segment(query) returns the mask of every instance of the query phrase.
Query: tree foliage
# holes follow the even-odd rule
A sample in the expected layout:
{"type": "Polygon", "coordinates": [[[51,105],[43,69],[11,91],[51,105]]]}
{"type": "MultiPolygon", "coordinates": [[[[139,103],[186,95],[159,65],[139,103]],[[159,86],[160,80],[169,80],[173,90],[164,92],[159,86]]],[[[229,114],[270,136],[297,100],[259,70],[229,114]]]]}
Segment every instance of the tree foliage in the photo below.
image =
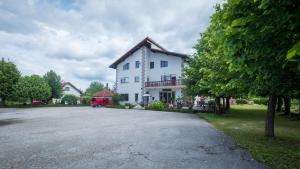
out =
{"type": "Polygon", "coordinates": [[[101,82],[97,81],[93,81],[86,90],[85,93],[85,95],[93,96],[96,92],[101,91],[104,87],[104,86],[101,82]]]}
{"type": "Polygon", "coordinates": [[[50,71],[46,73],[43,77],[45,81],[46,81],[51,88],[51,94],[50,98],[61,98],[62,94],[62,88],[61,79],[59,75],[57,74],[52,70],[50,70],[50,71]]]}
{"type": "Polygon", "coordinates": [[[5,61],[2,57],[0,64],[0,98],[2,99],[2,103],[5,104],[5,100],[10,97],[12,97],[13,89],[14,85],[16,84],[20,77],[20,73],[15,64],[9,61],[5,61]]]}
{"type": "Polygon", "coordinates": [[[62,103],[66,104],[70,104],[73,105],[78,103],[76,102],[80,99],[76,96],[71,94],[68,94],[64,95],[62,99],[62,103]]]}
{"type": "Polygon", "coordinates": [[[269,96],[269,106],[266,121],[266,136],[271,137],[274,135],[274,117],[276,101],[277,96],[290,96],[299,95],[300,85],[300,76],[297,62],[288,61],[289,59],[294,61],[298,52],[298,43],[300,39],[300,1],[294,0],[280,0],[276,1],[268,0],[256,0],[252,1],[234,0],[228,0],[225,4],[216,6],[216,10],[212,17],[209,27],[202,35],[195,47],[197,52],[189,62],[185,68],[185,78],[187,82],[187,90],[196,94],[206,91],[210,94],[216,96],[238,96],[246,94],[251,94],[259,96],[269,96]]]}
{"type": "Polygon", "coordinates": [[[32,76],[27,76],[20,78],[14,89],[15,89],[15,96],[20,99],[30,99],[31,103],[34,100],[46,100],[50,98],[51,94],[51,88],[43,78],[37,75],[30,75],[32,76]]]}

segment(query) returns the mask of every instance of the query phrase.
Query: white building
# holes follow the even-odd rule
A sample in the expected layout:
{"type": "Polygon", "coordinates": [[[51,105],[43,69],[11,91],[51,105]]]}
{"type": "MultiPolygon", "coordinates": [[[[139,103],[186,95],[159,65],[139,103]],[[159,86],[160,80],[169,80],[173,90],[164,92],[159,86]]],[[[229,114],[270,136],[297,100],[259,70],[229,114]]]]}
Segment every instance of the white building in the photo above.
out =
{"type": "Polygon", "coordinates": [[[67,94],[71,94],[76,96],[79,97],[81,96],[82,92],[81,90],[80,90],[71,83],[69,82],[63,82],[62,84],[63,92],[63,96],[67,94]]]}
{"type": "Polygon", "coordinates": [[[116,92],[122,95],[125,99],[124,103],[128,102],[133,104],[143,102],[143,101],[147,103],[154,101],[161,101],[171,103],[176,99],[182,96],[182,90],[185,86],[183,85],[181,80],[183,64],[188,55],[168,51],[155,42],[151,39],[147,37],[114,62],[110,67],[116,69],[116,92]]]}
{"type": "MultiPolygon", "coordinates": [[[[82,95],[82,91],[80,90],[71,83],[69,82],[62,82],[62,97],[58,99],[57,98],[53,98],[52,101],[54,103],[61,103],[61,99],[67,94],[71,94],[76,96],[79,97],[82,95]]],[[[80,103],[79,99],[78,101],[78,105],[80,103]]]]}

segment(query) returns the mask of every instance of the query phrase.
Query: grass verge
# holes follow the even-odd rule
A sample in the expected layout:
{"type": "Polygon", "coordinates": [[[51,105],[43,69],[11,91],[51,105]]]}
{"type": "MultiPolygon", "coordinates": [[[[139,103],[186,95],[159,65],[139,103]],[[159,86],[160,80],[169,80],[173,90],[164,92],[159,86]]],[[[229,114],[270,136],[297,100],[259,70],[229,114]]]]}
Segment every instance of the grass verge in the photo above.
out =
{"type": "Polygon", "coordinates": [[[207,114],[199,113],[200,117],[204,118],[209,122],[213,124],[216,128],[222,131],[233,138],[237,144],[248,149],[254,158],[262,162],[275,169],[300,169],[300,121],[294,120],[284,116],[280,116],[281,113],[276,114],[275,123],[275,139],[268,139],[264,137],[264,121],[266,113],[266,106],[258,106],[240,105],[238,106],[232,106],[230,111],[223,115],[207,114]]]}

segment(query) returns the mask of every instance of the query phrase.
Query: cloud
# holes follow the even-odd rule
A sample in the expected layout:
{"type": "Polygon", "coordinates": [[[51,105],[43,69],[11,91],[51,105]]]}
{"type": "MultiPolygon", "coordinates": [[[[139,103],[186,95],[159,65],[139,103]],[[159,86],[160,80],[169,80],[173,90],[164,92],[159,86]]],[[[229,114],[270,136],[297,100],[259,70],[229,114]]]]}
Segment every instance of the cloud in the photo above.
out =
{"type": "Polygon", "coordinates": [[[207,26],[215,4],[223,1],[219,0],[191,0],[187,1],[173,0],[150,0],[133,1],[123,0],[76,0],[72,1],[58,0],[1,0],[0,5],[0,57],[5,57],[15,62],[23,75],[34,74],[38,74],[42,75],[51,69],[60,74],[65,81],[70,81],[81,89],[85,89],[89,84],[91,80],[100,80],[104,83],[108,82],[112,85],[115,79],[115,71],[107,67],[129,49],[148,35],[150,37],[169,50],[189,54],[193,53],[193,47],[199,37],[199,33],[204,31],[207,26]]]}

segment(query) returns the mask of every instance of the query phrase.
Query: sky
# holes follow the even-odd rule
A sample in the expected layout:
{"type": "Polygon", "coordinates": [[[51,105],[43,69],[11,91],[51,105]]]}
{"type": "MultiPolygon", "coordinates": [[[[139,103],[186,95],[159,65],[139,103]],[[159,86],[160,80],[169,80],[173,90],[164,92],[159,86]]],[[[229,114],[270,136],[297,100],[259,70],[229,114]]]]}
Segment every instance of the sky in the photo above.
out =
{"type": "Polygon", "coordinates": [[[115,80],[115,70],[107,67],[140,41],[148,36],[165,48],[170,51],[188,54],[194,53],[193,47],[199,38],[201,32],[205,31],[216,4],[222,2],[222,0],[114,0],[0,0],[0,58],[8,59],[16,64],[22,75],[29,75],[33,74],[44,75],[48,70],[53,70],[60,75],[63,80],[71,82],[80,89],[85,90],[89,85],[91,81],[98,80],[104,84],[108,82],[111,88],[115,80]]]}

